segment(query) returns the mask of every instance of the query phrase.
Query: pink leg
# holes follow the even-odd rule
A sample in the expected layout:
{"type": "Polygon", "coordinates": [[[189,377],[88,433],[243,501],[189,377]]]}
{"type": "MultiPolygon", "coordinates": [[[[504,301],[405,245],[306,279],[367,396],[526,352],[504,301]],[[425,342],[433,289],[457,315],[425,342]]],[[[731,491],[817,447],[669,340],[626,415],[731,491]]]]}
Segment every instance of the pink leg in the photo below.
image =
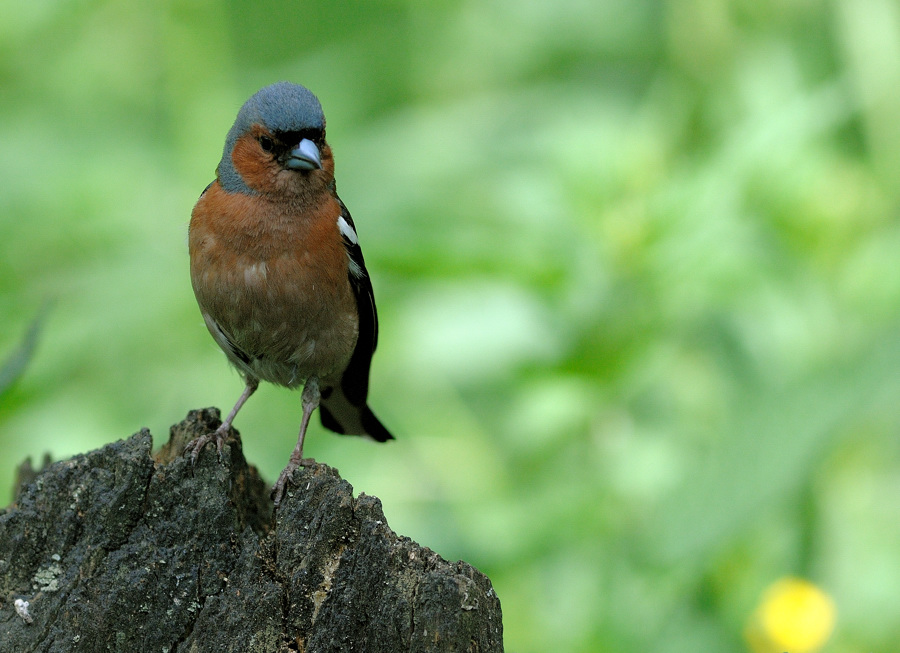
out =
{"type": "Polygon", "coordinates": [[[290,480],[294,472],[307,461],[303,459],[302,452],[306,431],[313,411],[320,405],[320,394],[318,378],[314,376],[307,379],[302,396],[302,404],[303,412],[298,440],[287,465],[281,473],[273,488],[272,495],[274,499],[275,506],[278,507],[285,491],[285,487],[290,480]]]}
{"type": "Polygon", "coordinates": [[[259,382],[256,378],[248,377],[246,380],[246,385],[242,393],[234,406],[222,424],[212,433],[202,435],[191,442],[185,447],[185,454],[190,454],[192,465],[195,464],[201,450],[210,442],[215,441],[217,448],[217,453],[221,456],[224,444],[233,421],[240,409],[249,398],[257,389],[259,382]]]}

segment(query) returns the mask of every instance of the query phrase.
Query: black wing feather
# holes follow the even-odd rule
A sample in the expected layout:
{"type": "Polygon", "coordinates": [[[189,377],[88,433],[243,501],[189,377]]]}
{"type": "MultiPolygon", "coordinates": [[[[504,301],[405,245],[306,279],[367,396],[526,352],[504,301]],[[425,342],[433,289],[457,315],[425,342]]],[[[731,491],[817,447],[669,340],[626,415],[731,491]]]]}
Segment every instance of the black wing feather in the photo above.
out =
{"type": "MultiPolygon", "coordinates": [[[[372,286],[360,246],[342,232],[342,239],[349,259],[348,278],[355,296],[358,312],[358,336],[356,345],[348,365],[341,378],[340,387],[323,389],[320,407],[320,418],[325,427],[338,433],[365,434],[377,441],[384,442],[393,438],[367,405],[368,384],[372,357],[377,346],[378,332],[378,322],[372,286]]],[[[341,209],[341,216],[355,233],[356,229],[351,216],[343,202],[338,198],[341,209]]]]}
{"type": "MultiPolygon", "coordinates": [[[[362,251],[358,243],[351,242],[346,236],[342,236],[348,255],[353,264],[348,275],[357,303],[359,318],[359,330],[357,343],[341,382],[341,388],[348,399],[353,405],[364,406],[367,398],[371,360],[377,345],[378,333],[378,321],[372,285],[366,268],[362,251]],[[361,274],[354,273],[353,267],[361,274]]],[[[338,200],[341,207],[341,215],[355,232],[355,226],[348,210],[342,201],[338,200]]]]}

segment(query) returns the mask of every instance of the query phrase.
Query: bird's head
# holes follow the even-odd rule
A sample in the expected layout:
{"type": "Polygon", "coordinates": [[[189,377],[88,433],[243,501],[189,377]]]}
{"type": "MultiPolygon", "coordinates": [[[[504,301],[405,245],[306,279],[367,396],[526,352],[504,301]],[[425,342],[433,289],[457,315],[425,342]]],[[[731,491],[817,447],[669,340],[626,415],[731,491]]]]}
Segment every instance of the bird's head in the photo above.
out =
{"type": "Polygon", "coordinates": [[[320,104],[315,95],[303,86],[285,82],[278,82],[262,89],[252,96],[241,108],[227,136],[222,159],[217,169],[218,181],[226,191],[250,194],[279,194],[289,196],[304,195],[333,186],[334,164],[332,152],[325,139],[325,118],[320,104]]]}

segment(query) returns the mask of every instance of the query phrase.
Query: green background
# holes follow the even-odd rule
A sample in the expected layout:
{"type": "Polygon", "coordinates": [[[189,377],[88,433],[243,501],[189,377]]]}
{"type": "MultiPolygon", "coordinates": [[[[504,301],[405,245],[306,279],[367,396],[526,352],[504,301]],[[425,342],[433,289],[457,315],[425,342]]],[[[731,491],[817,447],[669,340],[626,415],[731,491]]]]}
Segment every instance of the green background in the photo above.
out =
{"type": "MultiPolygon", "coordinates": [[[[68,457],[149,427],[158,446],[190,408],[232,405],[242,386],[207,333],[193,299],[187,271],[186,229],[192,205],[214,174],[226,132],[245,98],[280,78],[302,83],[318,94],[326,111],[341,195],[354,216],[378,298],[382,335],[372,372],[371,404],[398,439],[384,446],[328,434],[315,422],[305,453],[338,468],[357,490],[381,497],[391,527],[451,559],[463,558],[489,575],[501,599],[508,651],[744,651],[743,628],[764,588],[783,575],[804,575],[831,594],[839,610],[831,652],[889,651],[900,638],[900,219],[900,7],[891,0],[546,0],[330,2],[149,2],[44,0],[2,4],[0,16],[0,361],[11,355],[45,302],[51,302],[36,351],[18,382],[0,394],[0,506],[9,502],[14,467],[27,456],[68,457]]],[[[266,385],[237,418],[248,457],[273,481],[294,444],[300,413],[299,394],[266,385]]]]}

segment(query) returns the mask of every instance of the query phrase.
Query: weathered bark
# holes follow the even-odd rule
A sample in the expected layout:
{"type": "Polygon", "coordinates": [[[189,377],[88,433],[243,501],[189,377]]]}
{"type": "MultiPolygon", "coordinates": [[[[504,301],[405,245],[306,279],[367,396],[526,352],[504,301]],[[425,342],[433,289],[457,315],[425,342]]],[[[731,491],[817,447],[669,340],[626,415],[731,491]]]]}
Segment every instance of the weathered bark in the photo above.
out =
{"type": "Polygon", "coordinates": [[[378,498],[361,495],[354,499],[351,486],[325,464],[302,469],[274,517],[266,485],[244,459],[239,438],[228,441],[220,462],[212,445],[202,452],[195,469],[179,454],[186,440],[219,425],[218,410],[191,411],[186,420],[172,428],[170,442],[151,458],[151,435],[146,429],[123,441],[49,466],[30,478],[13,505],[0,514],[0,652],[63,651],[183,652],[370,651],[502,651],[501,607],[488,578],[464,562],[451,563],[388,528],[378,498]]]}

